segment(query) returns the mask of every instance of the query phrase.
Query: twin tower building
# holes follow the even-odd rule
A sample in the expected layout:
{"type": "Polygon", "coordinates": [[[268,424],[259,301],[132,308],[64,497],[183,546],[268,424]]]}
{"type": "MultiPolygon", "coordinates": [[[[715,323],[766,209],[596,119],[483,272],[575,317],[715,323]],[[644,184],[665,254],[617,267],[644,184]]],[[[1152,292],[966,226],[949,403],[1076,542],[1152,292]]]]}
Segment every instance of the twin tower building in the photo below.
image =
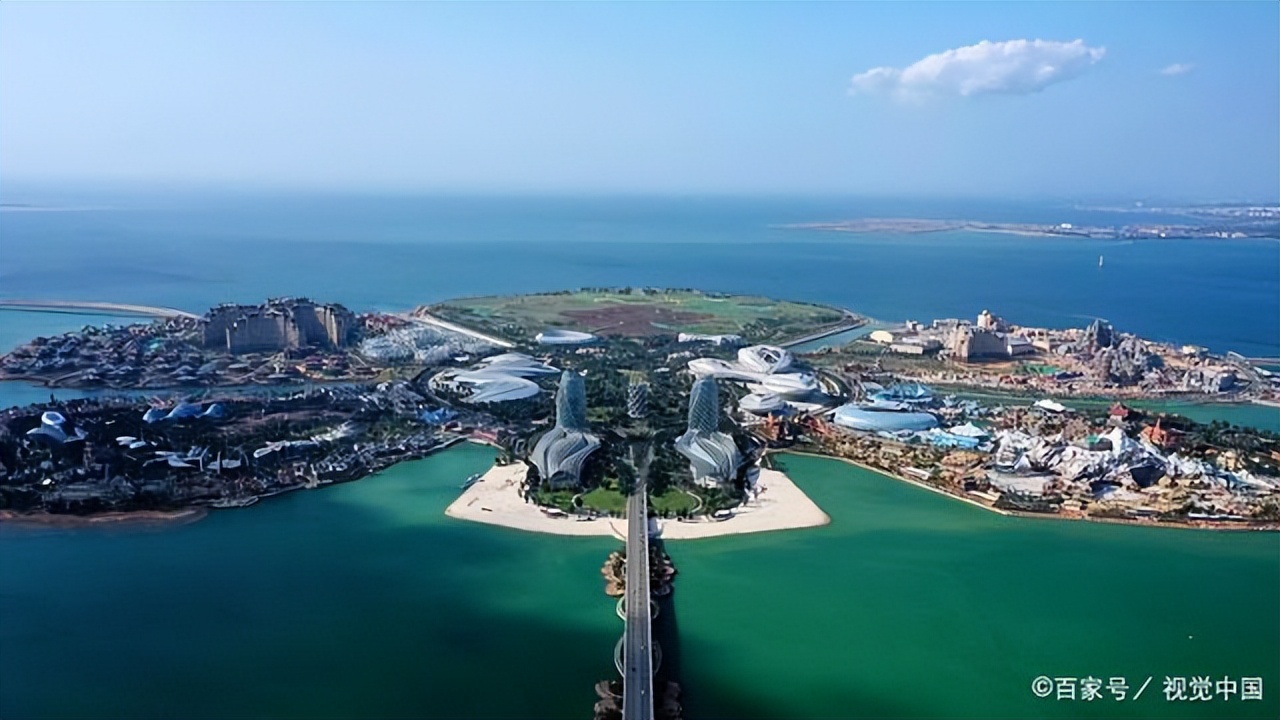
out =
{"type": "MultiPolygon", "coordinates": [[[[530,458],[544,482],[554,489],[577,487],[580,483],[581,471],[587,459],[601,444],[599,438],[590,432],[586,417],[586,397],[584,379],[580,374],[566,369],[562,374],[556,398],[556,425],[537,441],[530,458]]],[[[704,377],[695,381],[690,397],[687,431],[678,438],[675,444],[677,451],[689,460],[694,479],[699,485],[712,486],[726,484],[735,478],[743,458],[731,436],[719,431],[720,409],[717,384],[714,378],[704,377]]],[[[628,395],[628,411],[634,418],[644,413],[647,384],[633,385],[628,395]]]]}

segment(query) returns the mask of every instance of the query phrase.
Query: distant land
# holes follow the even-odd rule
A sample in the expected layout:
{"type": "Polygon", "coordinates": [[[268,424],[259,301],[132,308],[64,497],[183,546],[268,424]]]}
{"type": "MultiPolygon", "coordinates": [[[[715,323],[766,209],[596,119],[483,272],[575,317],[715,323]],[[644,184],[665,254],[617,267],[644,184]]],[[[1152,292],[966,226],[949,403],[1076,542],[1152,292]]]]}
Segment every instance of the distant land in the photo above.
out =
{"type": "Polygon", "coordinates": [[[1120,225],[1084,225],[1065,222],[1056,224],[991,222],[965,219],[871,218],[791,224],[781,226],[786,228],[858,233],[892,233],[911,234],[956,231],[1007,233],[1030,236],[1050,236],[1116,239],[1157,238],[1175,239],[1220,238],[1280,238],[1280,206],[1200,206],[1180,208],[1151,208],[1139,206],[1133,208],[1111,207],[1090,209],[1109,212],[1137,212],[1174,215],[1199,220],[1198,224],[1176,223],[1140,223],[1120,225]]]}

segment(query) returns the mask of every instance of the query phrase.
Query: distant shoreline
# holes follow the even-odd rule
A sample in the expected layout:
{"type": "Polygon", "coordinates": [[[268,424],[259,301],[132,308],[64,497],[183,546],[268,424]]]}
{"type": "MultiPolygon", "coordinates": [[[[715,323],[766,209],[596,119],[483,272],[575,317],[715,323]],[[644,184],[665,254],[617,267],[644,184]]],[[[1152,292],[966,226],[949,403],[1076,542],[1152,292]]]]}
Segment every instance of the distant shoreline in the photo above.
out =
{"type": "Polygon", "coordinates": [[[52,528],[71,528],[150,525],[179,525],[197,522],[208,515],[208,510],[203,507],[191,507],[173,511],[134,511],[112,512],[84,515],[39,512],[35,513],[21,513],[10,510],[0,510],[0,524],[7,525],[52,528]]]}
{"type": "Polygon", "coordinates": [[[1165,239],[1280,239],[1280,229],[1275,221],[1257,222],[1236,222],[1211,225],[1157,224],[1146,223],[1122,226],[1077,225],[1070,223],[1009,223],[956,219],[943,220],[920,218],[866,218],[853,220],[812,222],[777,225],[783,229],[813,230],[850,233],[925,234],[944,232],[968,232],[1017,235],[1021,236],[1116,240],[1165,239]]]}

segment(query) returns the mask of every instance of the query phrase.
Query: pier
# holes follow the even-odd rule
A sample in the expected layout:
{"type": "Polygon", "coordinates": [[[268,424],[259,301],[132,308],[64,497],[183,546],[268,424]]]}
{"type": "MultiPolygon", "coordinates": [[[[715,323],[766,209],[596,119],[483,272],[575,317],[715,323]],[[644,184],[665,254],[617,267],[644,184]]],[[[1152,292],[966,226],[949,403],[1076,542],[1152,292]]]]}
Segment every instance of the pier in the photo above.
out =
{"type": "Polygon", "coordinates": [[[76,314],[94,314],[151,318],[181,318],[198,319],[199,315],[174,308],[105,302],[49,300],[0,300],[0,309],[8,309],[37,312],[76,314]]]}

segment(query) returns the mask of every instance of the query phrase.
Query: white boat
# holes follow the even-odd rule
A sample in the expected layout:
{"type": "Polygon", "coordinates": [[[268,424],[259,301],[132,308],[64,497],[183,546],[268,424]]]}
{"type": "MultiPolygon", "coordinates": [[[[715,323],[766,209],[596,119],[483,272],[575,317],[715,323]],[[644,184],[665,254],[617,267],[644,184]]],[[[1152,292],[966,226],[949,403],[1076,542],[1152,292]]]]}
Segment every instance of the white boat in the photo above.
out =
{"type": "Polygon", "coordinates": [[[1099,257],[1098,264],[1098,268],[1102,268],[1104,264],[1104,259],[1102,255],[1100,255],[1099,257]]]}

